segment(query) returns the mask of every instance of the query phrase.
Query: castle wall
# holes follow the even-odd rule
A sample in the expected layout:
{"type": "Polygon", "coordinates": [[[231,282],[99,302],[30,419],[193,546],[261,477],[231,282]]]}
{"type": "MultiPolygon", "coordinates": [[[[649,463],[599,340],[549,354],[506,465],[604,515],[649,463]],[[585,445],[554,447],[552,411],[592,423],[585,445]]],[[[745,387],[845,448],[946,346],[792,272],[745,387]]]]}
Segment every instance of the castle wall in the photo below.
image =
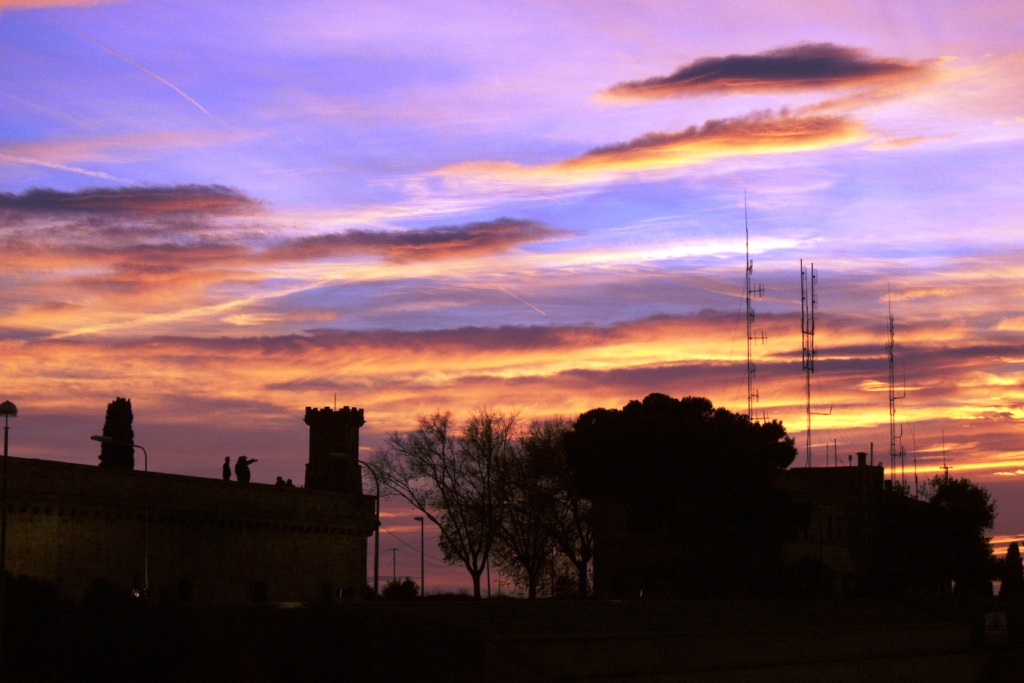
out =
{"type": "Polygon", "coordinates": [[[33,576],[53,582],[64,593],[78,599],[93,590],[98,581],[125,590],[141,586],[148,566],[150,593],[156,600],[173,602],[232,603],[252,601],[311,601],[337,595],[340,589],[363,590],[366,585],[366,540],[375,526],[374,497],[351,494],[105,468],[47,461],[12,458],[8,459],[7,568],[12,573],[33,576]]]}
{"type": "Polygon", "coordinates": [[[365,422],[363,409],[346,406],[339,410],[326,407],[321,409],[306,407],[304,421],[309,427],[309,457],[306,468],[305,487],[311,489],[357,493],[361,492],[361,476],[358,462],[359,444],[359,430],[365,422]]]}

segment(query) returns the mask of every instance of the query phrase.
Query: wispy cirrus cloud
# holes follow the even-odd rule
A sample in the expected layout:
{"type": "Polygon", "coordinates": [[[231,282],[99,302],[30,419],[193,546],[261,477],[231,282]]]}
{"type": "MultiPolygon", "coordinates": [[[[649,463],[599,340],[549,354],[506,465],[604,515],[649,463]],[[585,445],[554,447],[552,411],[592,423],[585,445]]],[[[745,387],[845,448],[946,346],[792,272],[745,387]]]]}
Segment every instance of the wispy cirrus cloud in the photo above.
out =
{"type": "Polygon", "coordinates": [[[133,162],[167,150],[203,148],[239,140],[247,136],[236,131],[165,131],[148,133],[127,133],[111,135],[87,136],[25,142],[0,142],[0,163],[47,168],[112,181],[123,184],[131,184],[134,180],[120,177],[104,170],[89,168],[84,164],[103,164],[107,166],[133,162]]]}
{"type": "Polygon", "coordinates": [[[827,43],[808,43],[749,55],[734,54],[723,57],[705,57],[681,67],[669,75],[619,83],[608,89],[604,94],[614,99],[635,100],[652,100],[680,97],[731,94],[794,92],[824,90],[915,82],[929,75],[934,66],[933,62],[916,62],[887,58],[872,57],[864,50],[827,43]]]}
{"type": "MultiPolygon", "coordinates": [[[[78,373],[81,391],[100,400],[110,378],[125,376],[118,363],[125,353],[133,358],[132,386],[143,387],[151,402],[172,404],[182,396],[215,397],[223,392],[262,396],[261,400],[285,410],[330,387],[373,397],[372,413],[383,423],[400,424],[441,405],[461,410],[486,401],[528,409],[531,415],[578,413],[601,404],[612,405],[654,390],[683,395],[700,389],[719,405],[742,403],[745,377],[742,354],[732,343],[737,316],[711,313],[683,316],[658,316],[600,326],[585,324],[472,326],[410,330],[387,328],[364,330],[320,329],[304,333],[242,337],[189,335],[118,338],[101,334],[44,339],[29,343],[0,342],[0,349],[10,361],[37,356],[39,382],[57,384],[76,362],[93,369],[88,376],[78,373]],[[323,369],[335,366],[340,353],[347,358],[343,374],[326,376],[323,369]]],[[[876,345],[841,349],[846,359],[836,357],[835,348],[821,355],[819,386],[833,385],[828,401],[836,401],[836,413],[815,420],[821,430],[879,429],[887,425],[883,386],[877,389],[870,381],[885,376],[876,345]]],[[[772,386],[773,417],[792,419],[802,415],[806,398],[802,382],[785,380],[794,374],[790,352],[759,358],[759,375],[772,386]]],[[[966,416],[976,430],[1012,434],[1019,419],[1007,414],[998,420],[985,416],[1000,405],[978,400],[978,415],[966,416]]],[[[963,351],[978,367],[991,362],[1011,348],[971,348],[963,351]]],[[[906,418],[918,422],[950,418],[929,408],[913,408],[915,392],[909,394],[906,418]]],[[[940,371],[950,387],[966,393],[967,377],[954,365],[940,371]]],[[[922,426],[918,454],[927,461],[930,446],[922,426]]],[[[926,354],[924,347],[907,345],[906,355],[926,354]]],[[[1005,470],[1007,464],[985,461],[985,466],[1005,470]]],[[[922,376],[916,364],[908,368],[912,377],[922,376]]],[[[958,450],[975,448],[965,443],[958,450]]]]}
{"type": "Polygon", "coordinates": [[[109,4],[117,4],[124,0],[0,0],[0,12],[7,10],[30,9],[37,9],[57,7],[85,7],[109,4]]]}

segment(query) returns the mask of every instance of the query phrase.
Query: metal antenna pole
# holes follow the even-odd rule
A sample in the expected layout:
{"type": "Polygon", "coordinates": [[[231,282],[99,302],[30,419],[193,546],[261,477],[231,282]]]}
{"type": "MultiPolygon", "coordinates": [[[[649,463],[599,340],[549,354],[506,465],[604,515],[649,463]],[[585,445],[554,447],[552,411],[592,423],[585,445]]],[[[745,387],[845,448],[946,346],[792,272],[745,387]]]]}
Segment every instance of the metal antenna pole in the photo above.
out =
{"type": "MultiPolygon", "coordinates": [[[[894,353],[895,336],[894,331],[894,318],[891,311],[891,290],[890,292],[888,326],[888,339],[886,347],[888,359],[889,401],[890,431],[890,459],[891,465],[890,480],[895,482],[896,461],[899,454],[897,450],[897,437],[895,417],[896,411],[896,400],[904,398],[905,392],[897,393],[895,388],[894,353]]],[[[902,428],[899,436],[902,437],[902,428]]]]}
{"type": "Polygon", "coordinates": [[[802,367],[806,377],[806,421],[807,421],[805,450],[806,454],[806,467],[812,467],[812,459],[811,376],[814,372],[815,352],[814,346],[815,322],[814,313],[816,305],[816,299],[814,293],[814,285],[816,278],[813,263],[810,268],[810,284],[808,288],[808,273],[801,258],[801,309],[802,357],[802,367]]]}
{"type": "MultiPolygon", "coordinates": [[[[830,415],[833,409],[830,405],[828,412],[813,413],[811,406],[811,376],[815,370],[815,360],[817,352],[815,345],[815,324],[817,304],[816,286],[817,278],[817,273],[812,262],[809,271],[805,269],[801,258],[801,307],[802,357],[803,367],[806,377],[806,410],[807,418],[806,441],[806,467],[812,467],[812,441],[811,418],[812,414],[825,415],[830,415]]],[[[827,448],[825,464],[828,465],[827,448]]],[[[837,449],[834,453],[834,459],[837,459],[837,449]]]]}
{"type": "MultiPolygon", "coordinates": [[[[745,296],[746,307],[747,347],[747,413],[749,421],[754,421],[753,404],[760,398],[753,385],[756,369],[752,359],[752,344],[755,339],[755,334],[753,328],[755,317],[752,300],[752,295],[763,296],[763,285],[753,285],[752,279],[753,269],[753,263],[750,258],[749,243],[749,231],[747,217],[747,209],[746,192],[744,192],[744,217],[746,240],[745,296]]],[[[762,344],[766,341],[762,331],[759,336],[762,344]]]]}

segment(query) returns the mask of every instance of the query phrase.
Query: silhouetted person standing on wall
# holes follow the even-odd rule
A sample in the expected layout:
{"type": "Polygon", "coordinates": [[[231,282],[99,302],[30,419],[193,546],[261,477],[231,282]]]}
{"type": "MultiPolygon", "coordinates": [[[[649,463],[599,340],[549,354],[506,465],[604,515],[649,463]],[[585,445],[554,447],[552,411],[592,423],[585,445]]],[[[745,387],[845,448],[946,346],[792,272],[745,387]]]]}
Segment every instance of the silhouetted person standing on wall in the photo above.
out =
{"type": "Polygon", "coordinates": [[[222,471],[223,480],[228,481],[231,477],[231,470],[230,459],[227,455],[224,460],[222,471]]]}
{"type": "Polygon", "coordinates": [[[237,458],[235,466],[235,472],[237,480],[242,483],[249,483],[251,475],[249,468],[249,465],[257,462],[257,459],[248,459],[244,455],[237,458]]]}

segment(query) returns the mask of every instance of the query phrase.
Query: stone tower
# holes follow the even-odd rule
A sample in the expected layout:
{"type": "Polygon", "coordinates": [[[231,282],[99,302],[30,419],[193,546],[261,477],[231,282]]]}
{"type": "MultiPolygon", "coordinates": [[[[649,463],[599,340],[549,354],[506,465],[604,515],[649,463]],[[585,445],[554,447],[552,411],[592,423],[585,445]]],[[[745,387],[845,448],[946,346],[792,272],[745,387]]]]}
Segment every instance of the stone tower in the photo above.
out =
{"type": "Polygon", "coordinates": [[[341,492],[357,495],[362,495],[362,480],[358,462],[359,446],[359,430],[365,422],[362,409],[346,406],[339,410],[329,408],[315,409],[307,406],[304,421],[310,427],[309,448],[309,459],[306,466],[305,487],[309,489],[341,492]]]}

